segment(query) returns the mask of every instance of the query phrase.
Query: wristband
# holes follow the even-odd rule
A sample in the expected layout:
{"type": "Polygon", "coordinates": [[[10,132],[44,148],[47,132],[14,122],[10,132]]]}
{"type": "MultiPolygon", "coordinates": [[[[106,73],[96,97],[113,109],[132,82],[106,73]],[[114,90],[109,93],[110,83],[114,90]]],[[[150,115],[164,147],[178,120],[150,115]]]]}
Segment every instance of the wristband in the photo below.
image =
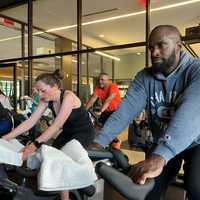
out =
{"type": "Polygon", "coordinates": [[[43,142],[39,143],[36,139],[33,143],[34,144],[36,148],[40,148],[42,144],[45,144],[43,142]]]}

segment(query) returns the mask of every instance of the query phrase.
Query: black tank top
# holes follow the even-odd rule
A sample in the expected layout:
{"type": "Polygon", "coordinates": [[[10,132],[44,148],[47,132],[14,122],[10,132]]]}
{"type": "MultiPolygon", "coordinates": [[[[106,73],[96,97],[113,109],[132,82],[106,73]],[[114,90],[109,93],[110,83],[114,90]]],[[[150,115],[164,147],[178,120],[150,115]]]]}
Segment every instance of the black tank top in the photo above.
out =
{"type": "MultiPolygon", "coordinates": [[[[65,139],[69,140],[73,139],[73,137],[74,135],[76,139],[80,140],[81,143],[85,143],[90,137],[90,140],[93,139],[95,134],[93,126],[88,113],[85,109],[85,107],[81,104],[82,105],[78,108],[73,109],[71,113],[66,121],[63,126],[63,130],[62,134],[66,135],[65,136],[65,139]]],[[[53,101],[50,101],[48,107],[51,109],[54,116],[55,118],[56,116],[56,114],[53,105],[53,101]]],[[[62,104],[64,93],[66,91],[61,91],[60,102],[62,104]]]]}

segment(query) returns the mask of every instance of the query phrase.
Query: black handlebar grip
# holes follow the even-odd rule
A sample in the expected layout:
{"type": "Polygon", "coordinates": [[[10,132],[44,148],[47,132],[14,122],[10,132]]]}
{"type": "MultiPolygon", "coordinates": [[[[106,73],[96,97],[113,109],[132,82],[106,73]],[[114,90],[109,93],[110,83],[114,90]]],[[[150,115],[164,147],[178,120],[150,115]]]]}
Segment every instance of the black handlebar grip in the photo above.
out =
{"type": "Polygon", "coordinates": [[[154,180],[152,179],[148,181],[143,185],[140,185],[133,182],[129,177],[113,168],[101,162],[96,165],[96,173],[99,175],[107,182],[117,191],[124,197],[129,200],[144,200],[146,196],[152,189],[154,185],[154,180]]]}
{"type": "Polygon", "coordinates": [[[127,172],[128,171],[130,166],[128,161],[129,161],[127,156],[120,150],[111,148],[110,150],[113,156],[113,161],[116,166],[116,168],[120,168],[125,172],[127,172]]]}
{"type": "Polygon", "coordinates": [[[25,178],[34,177],[36,177],[38,173],[38,172],[39,171],[34,169],[34,170],[21,166],[23,167],[16,167],[16,172],[21,176],[25,178]]]}
{"type": "Polygon", "coordinates": [[[111,160],[113,159],[113,155],[110,151],[104,150],[87,150],[89,158],[93,161],[104,159],[108,159],[111,160]]]}

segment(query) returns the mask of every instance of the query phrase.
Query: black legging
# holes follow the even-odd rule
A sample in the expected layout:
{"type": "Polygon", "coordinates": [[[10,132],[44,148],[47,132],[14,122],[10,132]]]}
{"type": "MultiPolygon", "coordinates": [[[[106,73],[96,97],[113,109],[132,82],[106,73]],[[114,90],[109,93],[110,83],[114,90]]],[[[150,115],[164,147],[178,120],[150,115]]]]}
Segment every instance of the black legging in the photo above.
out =
{"type": "Polygon", "coordinates": [[[68,131],[64,131],[59,134],[53,143],[52,146],[58,149],[61,149],[65,144],[73,139],[75,139],[79,141],[83,146],[85,148],[86,148],[93,142],[95,134],[94,129],[89,129],[89,127],[87,132],[81,132],[74,134],[72,134],[69,138],[68,133],[68,131]]]}
{"type": "Polygon", "coordinates": [[[165,166],[161,175],[156,178],[155,179],[155,184],[154,188],[149,194],[146,198],[146,200],[160,200],[162,196],[164,196],[165,193],[169,183],[178,173],[183,159],[185,162],[183,167],[184,169],[184,178],[185,190],[187,191],[187,195],[189,200],[199,200],[200,198],[200,145],[198,145],[194,147],[184,151],[169,161],[166,166],[165,166]]]}

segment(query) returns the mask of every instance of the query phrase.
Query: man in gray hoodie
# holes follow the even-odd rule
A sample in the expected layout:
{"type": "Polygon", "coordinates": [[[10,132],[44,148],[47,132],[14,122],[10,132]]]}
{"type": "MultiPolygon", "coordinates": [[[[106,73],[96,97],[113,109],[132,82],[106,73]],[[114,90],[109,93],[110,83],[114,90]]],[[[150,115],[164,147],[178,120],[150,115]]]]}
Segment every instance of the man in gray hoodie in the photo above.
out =
{"type": "Polygon", "coordinates": [[[143,185],[148,178],[155,178],[156,183],[152,192],[148,195],[147,199],[158,200],[163,192],[165,191],[169,182],[179,171],[182,161],[185,160],[184,169],[185,186],[190,200],[196,200],[200,198],[200,175],[199,171],[200,165],[200,77],[200,60],[188,56],[185,52],[181,50],[182,44],[180,34],[176,27],[169,25],[161,25],[154,28],[151,33],[149,39],[149,47],[151,54],[152,67],[143,69],[139,72],[131,84],[125,97],[116,112],[113,113],[104,126],[99,135],[94,141],[104,147],[114,138],[146,107],[148,118],[148,122],[154,138],[150,151],[145,160],[133,165],[129,174],[133,181],[143,185]]]}

